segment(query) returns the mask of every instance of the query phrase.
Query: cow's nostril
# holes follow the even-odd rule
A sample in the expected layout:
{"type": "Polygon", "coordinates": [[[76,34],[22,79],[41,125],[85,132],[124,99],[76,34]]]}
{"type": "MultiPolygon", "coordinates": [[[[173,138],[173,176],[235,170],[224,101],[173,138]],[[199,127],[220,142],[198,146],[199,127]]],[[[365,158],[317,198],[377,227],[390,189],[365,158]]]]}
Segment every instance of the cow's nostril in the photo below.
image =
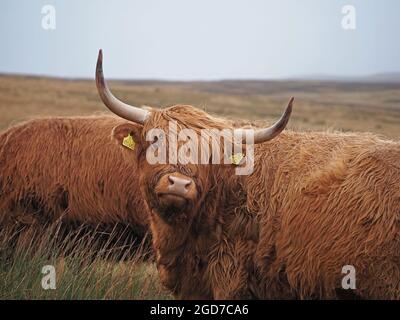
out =
{"type": "Polygon", "coordinates": [[[189,186],[192,182],[190,179],[186,179],[178,177],[171,175],[170,176],[169,174],[168,179],[170,183],[170,187],[172,187],[185,188],[189,186]]]}

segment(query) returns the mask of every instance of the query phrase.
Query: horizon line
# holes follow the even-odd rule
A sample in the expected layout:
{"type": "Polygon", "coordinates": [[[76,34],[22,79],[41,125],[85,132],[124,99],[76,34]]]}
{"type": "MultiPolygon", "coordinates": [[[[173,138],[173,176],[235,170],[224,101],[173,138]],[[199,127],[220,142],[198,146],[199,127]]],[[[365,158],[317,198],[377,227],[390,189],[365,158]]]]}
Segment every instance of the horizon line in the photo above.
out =
{"type": "MultiPolygon", "coordinates": [[[[248,82],[288,82],[307,81],[311,82],[315,81],[324,82],[345,82],[380,83],[400,83],[400,71],[391,71],[361,75],[346,75],[324,74],[318,74],[302,75],[278,78],[227,78],[205,79],[183,79],[161,78],[116,78],[110,77],[107,81],[126,82],[176,82],[180,83],[213,82],[237,82],[241,81],[248,82]],[[394,78],[383,78],[394,76],[394,78]],[[378,77],[383,77],[382,80],[378,77]]],[[[0,71],[0,76],[11,77],[41,78],[61,80],[72,81],[95,81],[95,74],[93,77],[69,76],[52,75],[48,74],[15,72],[6,72],[0,71]]]]}

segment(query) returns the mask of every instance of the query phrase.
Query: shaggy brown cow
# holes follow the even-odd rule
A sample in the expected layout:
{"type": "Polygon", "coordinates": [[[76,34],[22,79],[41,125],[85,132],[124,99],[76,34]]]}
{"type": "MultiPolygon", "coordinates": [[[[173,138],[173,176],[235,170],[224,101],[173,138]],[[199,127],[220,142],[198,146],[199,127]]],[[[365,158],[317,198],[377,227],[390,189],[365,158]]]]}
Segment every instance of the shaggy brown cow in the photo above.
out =
{"type": "Polygon", "coordinates": [[[351,265],[356,269],[356,289],[351,292],[361,298],[400,299],[400,143],[367,134],[314,132],[306,133],[286,131],[273,139],[286,126],[291,110],[291,103],[282,118],[272,127],[255,133],[254,172],[247,176],[235,175],[234,165],[177,165],[165,164],[149,165],[144,152],[153,141],[146,141],[145,136],[153,127],[168,131],[169,120],[176,120],[179,129],[232,128],[229,124],[193,107],[180,105],[151,112],[123,104],[114,98],[104,82],[102,70],[102,57],[100,52],[97,68],[97,87],[104,102],[114,113],[143,126],[124,124],[113,128],[114,136],[118,143],[129,133],[134,136],[138,146],[135,152],[140,164],[140,183],[150,210],[150,222],[159,273],[162,281],[178,298],[230,299],[235,298],[323,298],[338,298],[342,284],[342,266],[351,265]]]}
{"type": "Polygon", "coordinates": [[[11,127],[0,135],[0,224],[4,226],[18,222],[25,224],[54,221],[60,218],[64,221],[95,225],[99,224],[110,225],[121,223],[132,229],[136,236],[141,239],[148,229],[148,217],[139,192],[136,161],[132,156],[130,161],[123,161],[122,152],[116,152],[114,143],[110,135],[112,128],[126,122],[119,118],[108,116],[89,117],[54,118],[33,120],[11,127]]]}

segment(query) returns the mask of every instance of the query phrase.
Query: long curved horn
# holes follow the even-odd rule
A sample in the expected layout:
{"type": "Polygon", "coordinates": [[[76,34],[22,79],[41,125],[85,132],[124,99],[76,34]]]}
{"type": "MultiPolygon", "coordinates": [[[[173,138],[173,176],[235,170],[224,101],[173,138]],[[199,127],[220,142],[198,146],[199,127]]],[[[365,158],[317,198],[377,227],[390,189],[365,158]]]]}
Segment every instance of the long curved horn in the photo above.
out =
{"type": "MultiPolygon", "coordinates": [[[[294,99],[294,97],[292,97],[289,102],[284,112],[278,121],[270,127],[257,130],[254,133],[254,144],[259,144],[271,140],[281,133],[285,128],[289,120],[292,111],[292,107],[294,99]]],[[[246,129],[242,129],[242,139],[245,144],[246,138],[245,133],[246,129]]]]}
{"type": "Polygon", "coordinates": [[[140,108],[128,105],[119,100],[112,94],[107,85],[104,79],[102,63],[103,58],[102,55],[102,50],[100,49],[99,51],[96,69],[96,85],[100,96],[103,103],[107,106],[110,111],[123,118],[143,125],[151,113],[140,108]]]}

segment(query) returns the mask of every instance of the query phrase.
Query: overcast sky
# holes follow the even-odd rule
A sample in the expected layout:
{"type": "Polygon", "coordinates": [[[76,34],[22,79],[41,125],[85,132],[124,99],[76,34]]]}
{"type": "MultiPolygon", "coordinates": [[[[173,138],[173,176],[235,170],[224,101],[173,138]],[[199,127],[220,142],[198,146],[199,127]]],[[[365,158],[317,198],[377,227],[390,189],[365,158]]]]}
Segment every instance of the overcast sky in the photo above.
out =
{"type": "Polygon", "coordinates": [[[0,0],[0,72],[93,78],[98,49],[103,47],[105,75],[109,78],[202,80],[242,78],[265,79],[320,74],[356,76],[400,71],[400,0],[199,0],[121,0],[117,1],[73,0],[0,0]],[[356,10],[356,30],[346,30],[342,28],[343,5],[353,5],[356,10]],[[42,26],[42,7],[48,4],[55,7],[56,30],[45,30],[42,26]]]}

